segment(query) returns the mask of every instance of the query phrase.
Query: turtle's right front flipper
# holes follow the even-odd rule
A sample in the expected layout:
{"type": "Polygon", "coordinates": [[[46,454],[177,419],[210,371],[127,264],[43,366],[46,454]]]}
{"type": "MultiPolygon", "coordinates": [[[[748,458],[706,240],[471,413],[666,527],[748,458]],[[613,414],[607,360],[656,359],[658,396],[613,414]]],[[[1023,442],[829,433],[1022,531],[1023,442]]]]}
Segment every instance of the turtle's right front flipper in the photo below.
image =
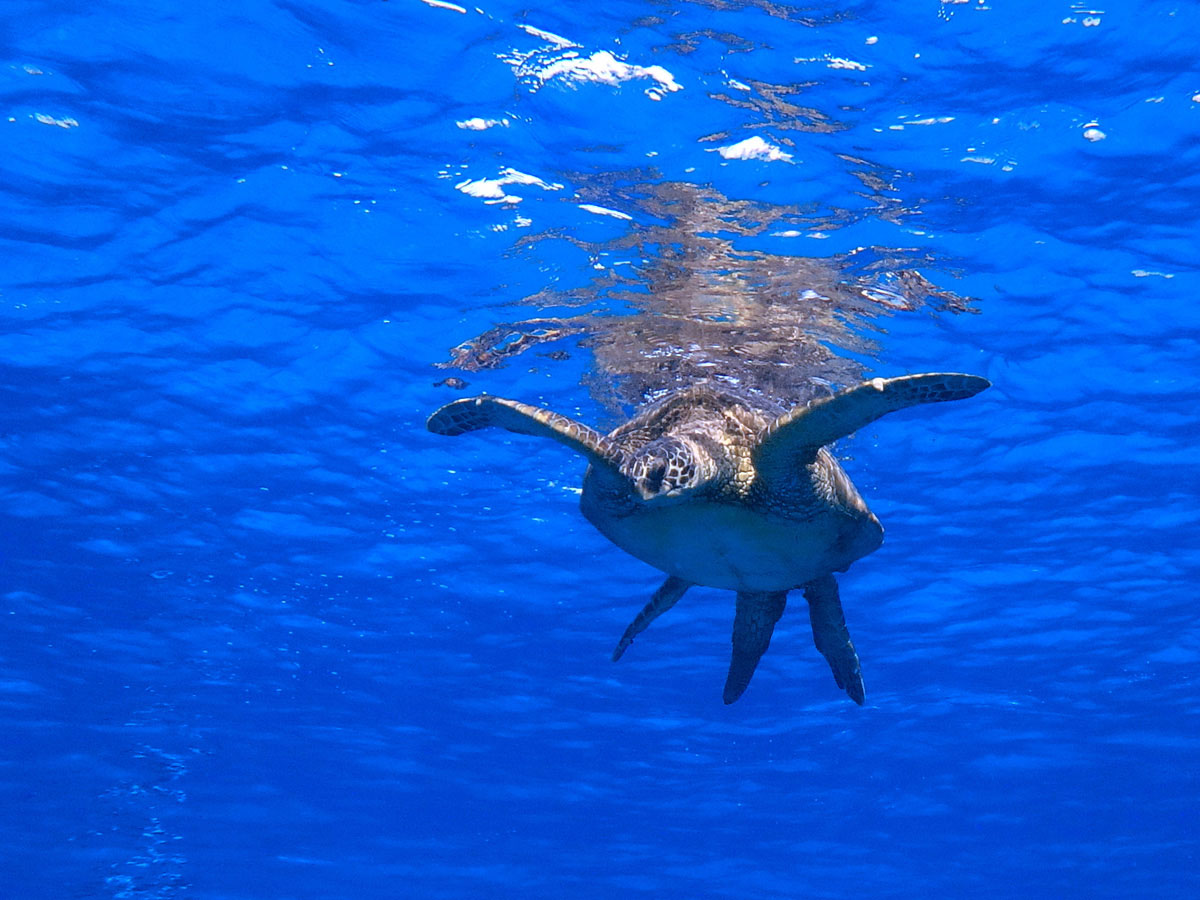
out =
{"type": "Polygon", "coordinates": [[[498,427],[517,433],[550,438],[585,456],[594,464],[618,470],[621,460],[621,454],[606,437],[588,426],[549,410],[502,398],[483,395],[476,397],[459,399],[440,408],[428,418],[427,427],[432,433],[453,436],[488,427],[498,427]]]}
{"type": "Polygon", "coordinates": [[[837,583],[833,575],[827,575],[804,585],[804,595],[809,605],[809,610],[815,646],[828,662],[838,687],[843,689],[859,706],[864,703],[865,691],[858,657],[845,624],[837,583]]]}

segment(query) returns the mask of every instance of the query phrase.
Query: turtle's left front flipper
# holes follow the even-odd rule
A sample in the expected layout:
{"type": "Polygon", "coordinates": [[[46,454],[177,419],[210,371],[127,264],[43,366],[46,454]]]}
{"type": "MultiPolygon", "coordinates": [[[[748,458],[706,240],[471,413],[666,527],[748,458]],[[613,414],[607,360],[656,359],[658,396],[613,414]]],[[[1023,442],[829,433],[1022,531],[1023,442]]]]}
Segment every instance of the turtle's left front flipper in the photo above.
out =
{"type": "Polygon", "coordinates": [[[926,373],[892,378],[875,378],[828,397],[821,398],[795,408],[777,418],[759,436],[759,443],[753,455],[759,473],[770,477],[787,477],[800,465],[805,465],[815,457],[819,448],[848,435],[889,413],[920,404],[944,402],[968,398],[989,387],[991,383],[979,376],[955,373],[926,373]]]}
{"type": "Polygon", "coordinates": [[[838,687],[843,689],[859,706],[864,703],[865,691],[858,657],[845,624],[837,583],[833,575],[827,575],[804,585],[804,595],[809,605],[810,618],[816,647],[829,664],[838,687]]]}
{"type": "Polygon", "coordinates": [[[731,661],[723,694],[724,704],[731,704],[739,698],[747,687],[762,656],[768,648],[774,629],[786,606],[787,591],[769,592],[738,591],[732,638],[733,649],[731,661]]]}

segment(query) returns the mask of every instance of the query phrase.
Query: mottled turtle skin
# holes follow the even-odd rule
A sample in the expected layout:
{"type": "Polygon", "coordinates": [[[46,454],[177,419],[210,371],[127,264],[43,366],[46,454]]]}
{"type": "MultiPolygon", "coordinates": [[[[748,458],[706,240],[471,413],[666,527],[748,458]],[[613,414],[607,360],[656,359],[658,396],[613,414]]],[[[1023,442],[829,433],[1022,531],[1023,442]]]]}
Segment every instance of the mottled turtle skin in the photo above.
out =
{"type": "Polygon", "coordinates": [[[834,575],[880,546],[884,530],[825,445],[892,411],[918,404],[963,399],[990,386],[984,378],[951,372],[868,380],[855,387],[787,411],[719,386],[704,383],[673,393],[641,410],[636,416],[607,435],[551,411],[488,395],[457,400],[431,415],[427,427],[436,434],[455,435],[491,426],[553,439],[588,457],[590,464],[583,482],[581,508],[586,518],[617,546],[667,574],[666,580],[626,630],[612,656],[618,659],[636,636],[695,584],[737,591],[732,657],[724,691],[725,703],[733,703],[746,688],[784,610],[788,591],[801,588],[808,604],[815,645],[829,663],[838,686],[860,705],[865,695],[858,657],[847,631],[834,575]]]}
{"type": "Polygon", "coordinates": [[[662,571],[696,584],[738,591],[784,591],[801,586],[874,551],[882,542],[882,528],[833,456],[821,446],[781,466],[761,465],[756,458],[760,438],[781,415],[728,390],[702,384],[677,393],[647,408],[608,436],[628,461],[615,471],[607,466],[591,466],[584,478],[581,509],[587,519],[619,547],[662,571]]]}

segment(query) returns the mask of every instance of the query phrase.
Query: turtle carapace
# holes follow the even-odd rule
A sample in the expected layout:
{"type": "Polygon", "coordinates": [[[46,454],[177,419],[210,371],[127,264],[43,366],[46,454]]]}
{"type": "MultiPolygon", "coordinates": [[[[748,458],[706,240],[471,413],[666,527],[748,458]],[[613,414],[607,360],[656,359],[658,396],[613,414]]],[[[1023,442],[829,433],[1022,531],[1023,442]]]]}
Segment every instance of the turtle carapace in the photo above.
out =
{"type": "Polygon", "coordinates": [[[883,529],[826,446],[888,413],[917,404],[965,399],[990,386],[986,379],[966,374],[938,373],[867,380],[842,392],[784,411],[722,387],[702,383],[665,396],[607,435],[549,410],[491,396],[460,399],[441,408],[427,420],[430,431],[452,436],[491,426],[556,440],[586,457],[590,464],[583,482],[581,508],[587,519],[615,544],[668,576],[627,629],[612,656],[621,657],[635,637],[696,584],[736,591],[732,657],[724,690],[724,702],[733,703],[745,690],[783,612],[789,590],[801,589],[808,605],[815,645],[828,662],[838,686],[860,705],[865,697],[858,656],[848,634],[834,575],[881,545],[883,529]]]}

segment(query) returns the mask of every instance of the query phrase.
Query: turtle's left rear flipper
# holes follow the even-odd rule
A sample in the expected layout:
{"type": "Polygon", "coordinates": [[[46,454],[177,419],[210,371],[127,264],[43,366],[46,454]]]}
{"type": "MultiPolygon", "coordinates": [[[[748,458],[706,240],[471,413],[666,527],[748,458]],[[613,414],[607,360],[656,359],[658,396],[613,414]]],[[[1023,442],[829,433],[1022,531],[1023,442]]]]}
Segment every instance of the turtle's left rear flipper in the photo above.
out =
{"type": "Polygon", "coordinates": [[[843,689],[859,706],[864,703],[865,691],[858,657],[845,624],[837,583],[833,575],[828,575],[807,583],[804,587],[804,596],[808,602],[815,646],[828,662],[838,687],[843,689]]]}

